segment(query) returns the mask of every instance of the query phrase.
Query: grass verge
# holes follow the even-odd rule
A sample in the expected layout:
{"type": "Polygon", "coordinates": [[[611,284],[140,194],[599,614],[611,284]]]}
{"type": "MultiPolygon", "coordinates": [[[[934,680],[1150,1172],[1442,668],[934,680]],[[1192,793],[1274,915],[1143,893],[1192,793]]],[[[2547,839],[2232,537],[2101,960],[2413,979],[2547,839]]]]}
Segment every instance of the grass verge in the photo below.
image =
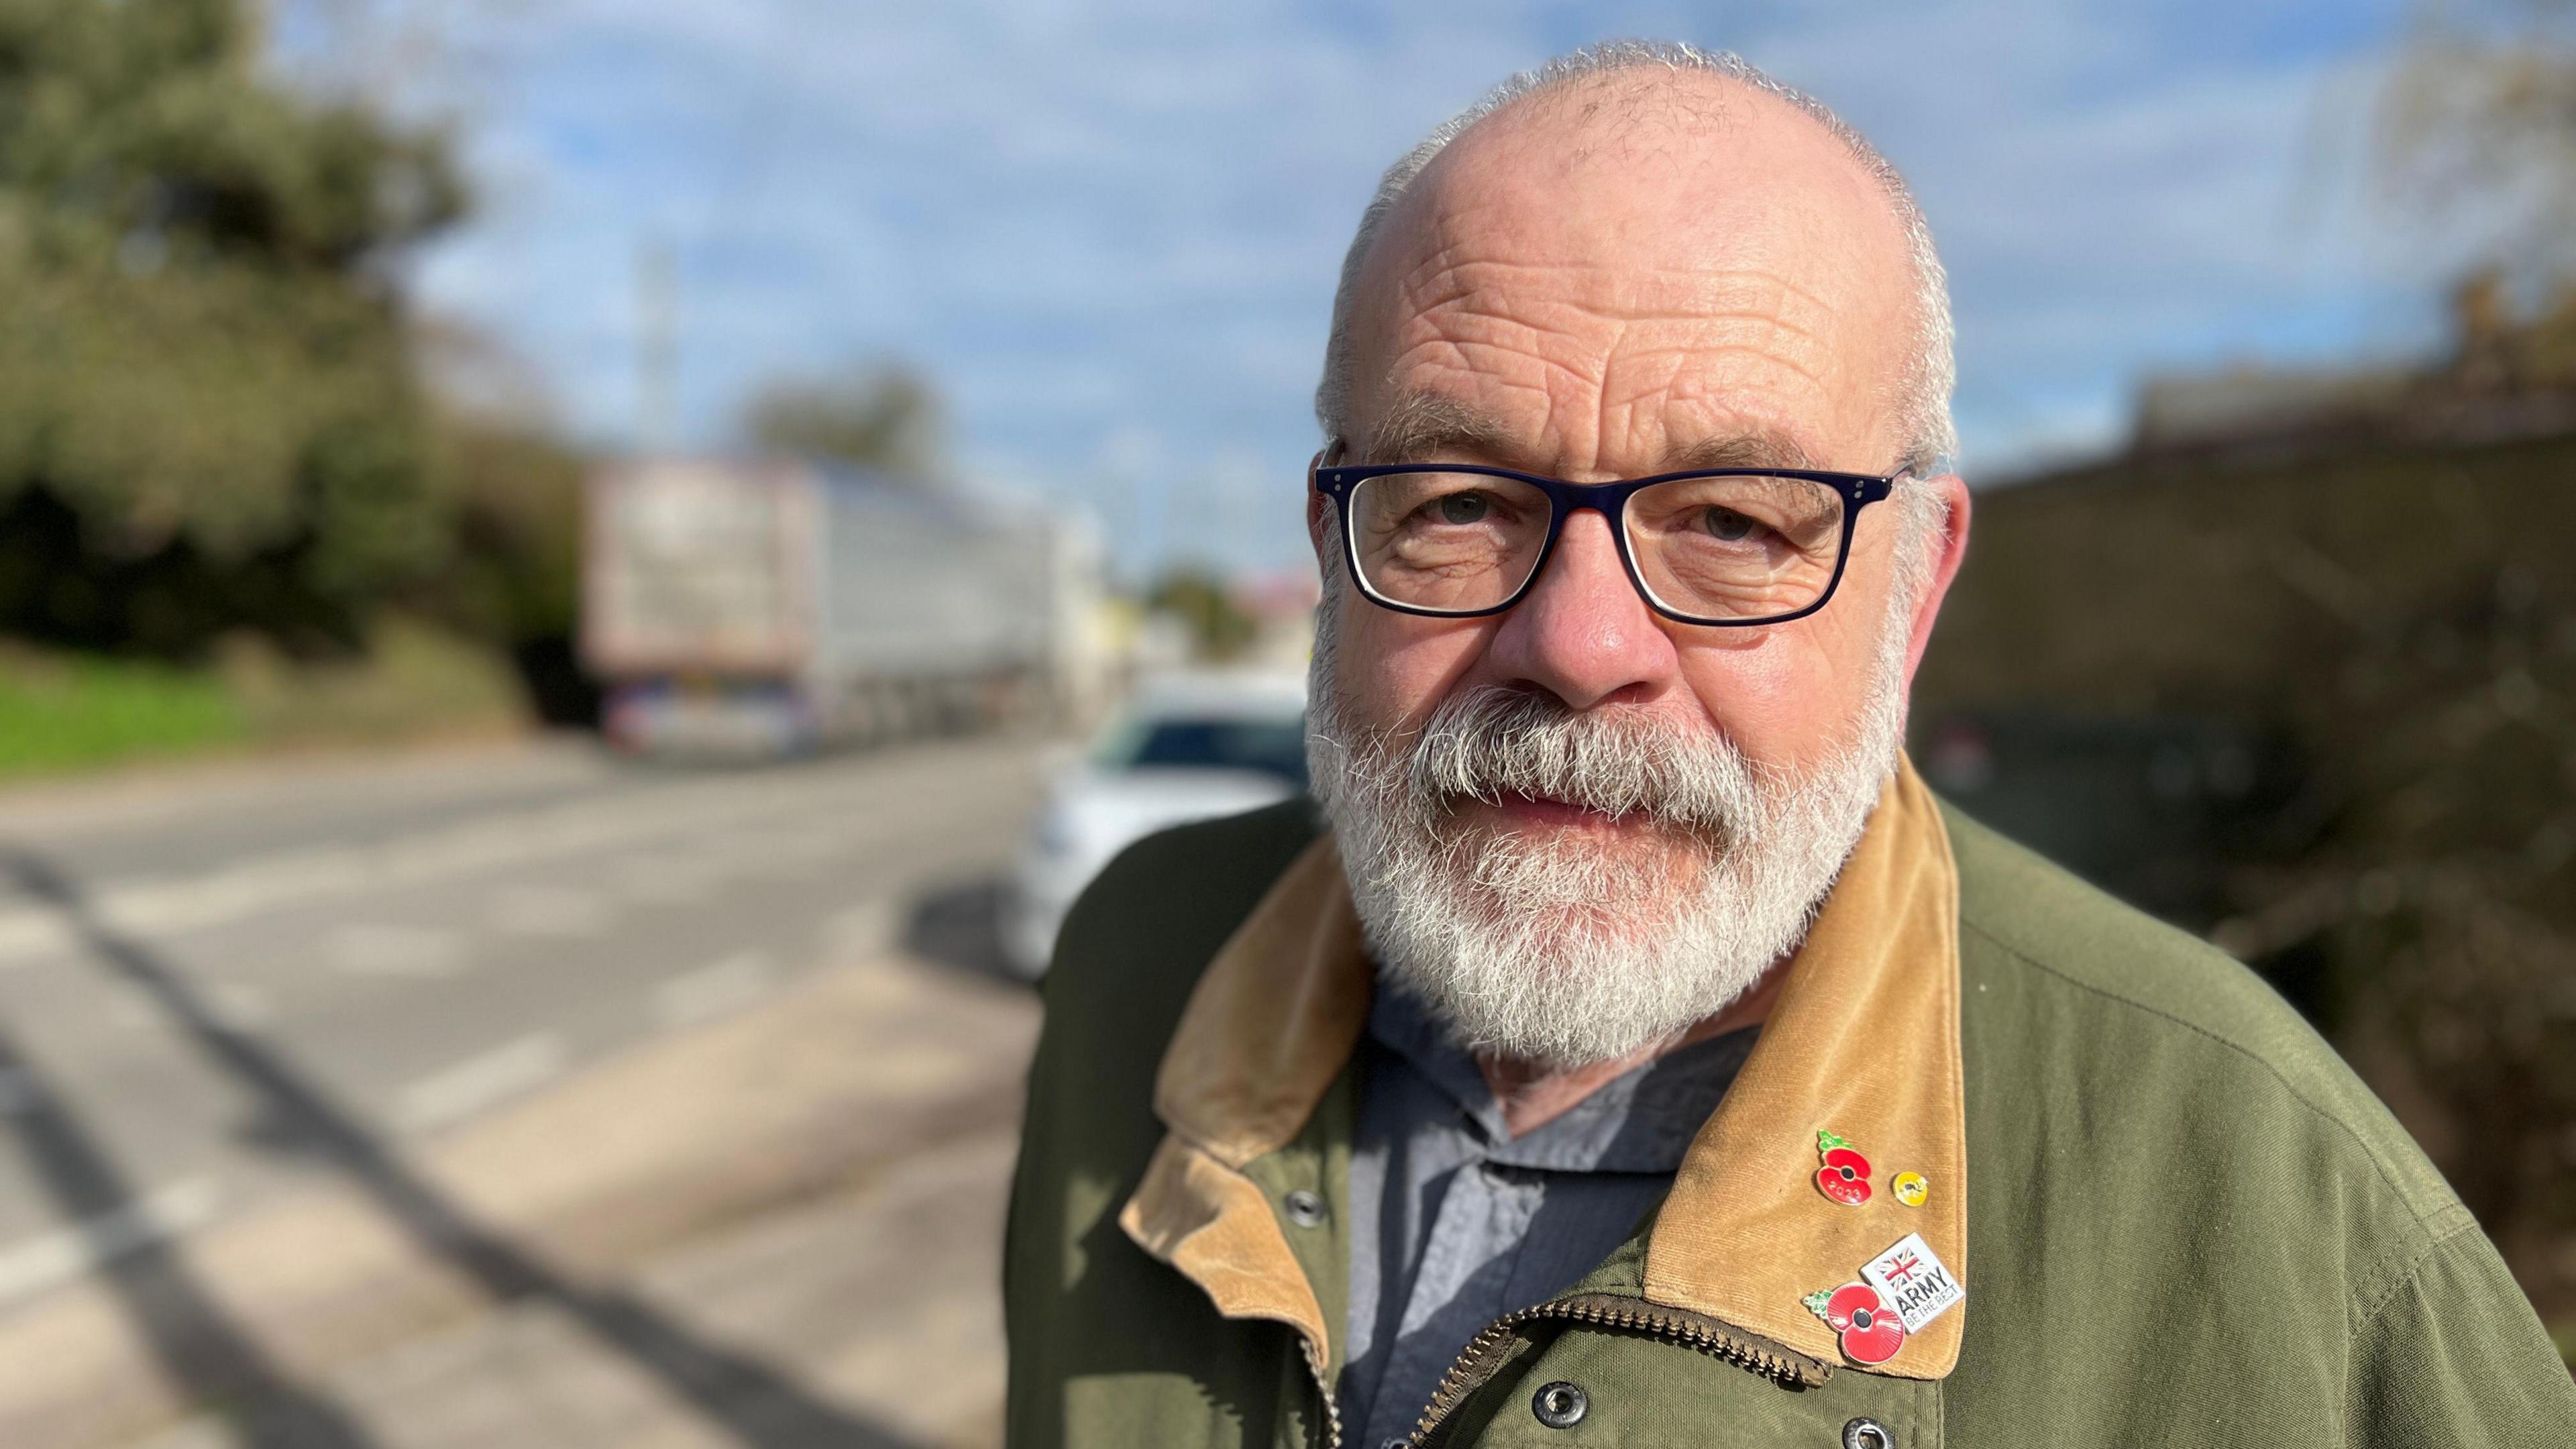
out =
{"type": "Polygon", "coordinates": [[[506,734],[527,727],[530,713],[511,665],[494,652],[427,625],[396,618],[379,629],[362,658],[316,664],[291,661],[258,639],[228,640],[208,666],[188,667],[0,645],[0,780],[89,771],[137,762],[276,748],[396,743],[427,738],[506,734]]]}
{"type": "Polygon", "coordinates": [[[51,655],[15,650],[0,655],[0,778],[93,769],[141,758],[181,757],[239,745],[251,737],[251,723],[242,705],[213,673],[140,662],[51,655]]]}

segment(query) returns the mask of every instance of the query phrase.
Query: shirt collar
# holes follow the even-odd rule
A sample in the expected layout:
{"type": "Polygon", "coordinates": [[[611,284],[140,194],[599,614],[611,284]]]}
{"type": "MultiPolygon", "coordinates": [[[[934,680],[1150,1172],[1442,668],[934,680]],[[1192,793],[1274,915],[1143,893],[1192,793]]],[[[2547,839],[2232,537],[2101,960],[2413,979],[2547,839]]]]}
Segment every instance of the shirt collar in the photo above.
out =
{"type": "Polygon", "coordinates": [[[1602,1085],[1565,1112],[1515,1139],[1508,1133],[1502,1107],[1474,1059],[1409,992],[1379,990],[1366,1025],[1369,1041],[1421,1078],[1457,1109],[1479,1144],[1479,1158],[1499,1165],[1562,1172],[1674,1173],[1696,1133],[1716,1109],[1759,1032],[1751,1026],[1688,1045],[1641,1064],[1602,1085]]]}

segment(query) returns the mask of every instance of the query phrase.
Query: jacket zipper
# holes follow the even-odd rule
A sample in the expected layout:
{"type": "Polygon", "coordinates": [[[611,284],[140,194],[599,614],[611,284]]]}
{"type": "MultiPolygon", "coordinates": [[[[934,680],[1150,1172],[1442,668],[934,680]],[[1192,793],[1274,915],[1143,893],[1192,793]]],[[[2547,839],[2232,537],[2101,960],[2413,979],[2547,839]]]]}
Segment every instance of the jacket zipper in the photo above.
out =
{"type": "Polygon", "coordinates": [[[1322,1360],[1313,1341],[1300,1332],[1299,1341],[1304,1361],[1318,1390],[1322,1408],[1322,1426],[1324,1430],[1324,1449],[1341,1449],[1342,1429],[1337,1399],[1322,1360]]]}
{"type": "Polygon", "coordinates": [[[1542,1304],[1498,1318],[1475,1336],[1448,1369],[1407,1442],[1410,1449],[1422,1449],[1441,1422],[1500,1367],[1499,1354],[1508,1339],[1529,1323],[1552,1319],[1641,1332],[1685,1345],[1786,1386],[1815,1387],[1825,1382],[1832,1370],[1820,1362],[1733,1330],[1713,1319],[1678,1311],[1658,1311],[1640,1300],[1607,1294],[1586,1294],[1542,1304]]]}

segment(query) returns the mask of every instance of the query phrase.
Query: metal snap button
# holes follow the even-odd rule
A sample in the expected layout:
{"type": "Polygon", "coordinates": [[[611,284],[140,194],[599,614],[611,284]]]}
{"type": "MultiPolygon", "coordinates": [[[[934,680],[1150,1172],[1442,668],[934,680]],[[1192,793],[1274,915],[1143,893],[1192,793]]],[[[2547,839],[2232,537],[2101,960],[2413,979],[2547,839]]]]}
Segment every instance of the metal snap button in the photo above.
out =
{"type": "Polygon", "coordinates": [[[1581,1388],[1569,1382],[1558,1381],[1547,1384],[1538,1390],[1532,1400],[1532,1412],[1541,1423],[1555,1429],[1570,1429],[1583,1419],[1588,1411],[1588,1396],[1581,1388]]]}
{"type": "Polygon", "coordinates": [[[1284,1211],[1291,1223],[1302,1228],[1314,1228],[1323,1224],[1326,1215],[1323,1202],[1315,1192],[1299,1188],[1286,1194],[1283,1201],[1284,1211]]]}
{"type": "Polygon", "coordinates": [[[1843,1428],[1841,1438],[1842,1449],[1895,1449],[1895,1437],[1879,1422],[1866,1417],[1851,1419],[1843,1428]]]}

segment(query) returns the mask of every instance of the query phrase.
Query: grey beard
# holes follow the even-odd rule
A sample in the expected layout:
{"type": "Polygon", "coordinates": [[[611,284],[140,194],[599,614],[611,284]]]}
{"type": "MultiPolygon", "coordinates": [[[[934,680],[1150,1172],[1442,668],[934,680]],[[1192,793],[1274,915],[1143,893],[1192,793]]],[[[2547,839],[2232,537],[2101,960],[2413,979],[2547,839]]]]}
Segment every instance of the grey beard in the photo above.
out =
{"type": "Polygon", "coordinates": [[[1908,609],[1891,607],[1863,711],[1822,762],[1796,773],[1749,761],[1731,741],[1638,712],[1573,710],[1544,692],[1482,688],[1451,696],[1413,736],[1355,728],[1334,667],[1336,629],[1322,621],[1312,669],[1308,757],[1316,794],[1332,826],[1382,983],[1418,997],[1461,1045],[1557,1068],[1613,1060],[1671,1039],[1737,1000],[1798,943],[1864,829],[1901,750],[1908,609]],[[1535,836],[1467,824],[1457,807],[1516,795],[1558,800],[1648,826],[1642,837],[1608,842],[1578,834],[1535,836]]]}

